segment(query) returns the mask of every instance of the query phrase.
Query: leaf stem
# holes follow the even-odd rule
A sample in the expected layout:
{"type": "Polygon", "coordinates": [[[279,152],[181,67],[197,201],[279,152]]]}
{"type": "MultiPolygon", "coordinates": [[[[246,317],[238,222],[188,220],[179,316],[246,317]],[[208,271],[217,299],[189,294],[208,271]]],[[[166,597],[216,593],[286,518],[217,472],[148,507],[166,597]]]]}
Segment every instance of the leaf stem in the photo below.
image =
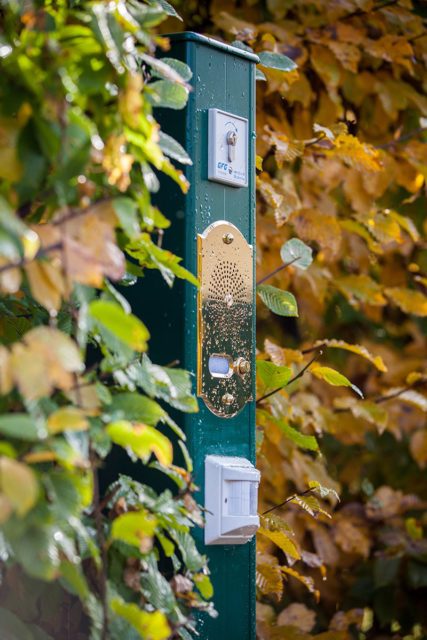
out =
{"type": "Polygon", "coordinates": [[[303,376],[306,371],[312,363],[318,359],[323,353],[322,351],[318,351],[320,352],[314,356],[298,373],[285,384],[266,394],[257,399],[256,402],[257,406],[262,401],[268,398],[294,382],[303,376]]]}
{"type": "Polygon", "coordinates": [[[263,283],[278,273],[291,265],[295,262],[300,259],[300,256],[298,256],[291,261],[280,266],[259,280],[256,284],[257,286],[263,283]]]}

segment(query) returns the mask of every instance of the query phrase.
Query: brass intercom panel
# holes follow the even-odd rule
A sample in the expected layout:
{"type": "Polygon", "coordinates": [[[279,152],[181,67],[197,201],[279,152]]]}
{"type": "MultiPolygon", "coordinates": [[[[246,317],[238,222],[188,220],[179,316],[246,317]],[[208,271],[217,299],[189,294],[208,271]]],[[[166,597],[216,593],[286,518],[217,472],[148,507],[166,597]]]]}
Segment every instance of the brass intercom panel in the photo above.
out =
{"type": "Polygon", "coordinates": [[[209,226],[198,238],[198,275],[200,282],[198,299],[198,395],[203,398],[208,408],[215,414],[221,417],[231,417],[238,413],[248,401],[252,399],[251,354],[253,317],[253,249],[236,226],[225,221],[217,221],[209,226]]]}

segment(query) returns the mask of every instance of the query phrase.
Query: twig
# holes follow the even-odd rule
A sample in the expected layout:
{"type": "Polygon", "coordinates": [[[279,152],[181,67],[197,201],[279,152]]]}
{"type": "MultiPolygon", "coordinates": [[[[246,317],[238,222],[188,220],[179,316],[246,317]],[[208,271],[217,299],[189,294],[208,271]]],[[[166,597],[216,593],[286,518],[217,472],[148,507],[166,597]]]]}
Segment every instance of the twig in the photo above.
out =
{"type": "Polygon", "coordinates": [[[301,493],[295,493],[291,496],[281,503],[272,507],[265,511],[261,514],[263,516],[285,505],[293,500],[297,497],[301,497],[310,493],[314,491],[315,487],[313,487],[301,493]]]}
{"type": "MultiPolygon", "coordinates": [[[[419,386],[425,385],[427,382],[427,380],[417,380],[414,384],[403,387],[391,393],[386,395],[382,395],[367,399],[376,404],[380,404],[389,400],[397,398],[407,391],[409,391],[419,386]]],[[[351,411],[351,407],[344,407],[340,408],[337,408],[333,411],[336,413],[340,413],[348,411],[351,411]]]]}
{"type": "Polygon", "coordinates": [[[412,384],[402,388],[394,392],[387,395],[377,397],[372,400],[377,404],[379,404],[398,397],[407,391],[414,389],[416,387],[426,383],[426,380],[420,380],[412,384]]]}
{"type": "Polygon", "coordinates": [[[39,250],[35,256],[31,259],[24,258],[17,262],[8,263],[0,267],[0,273],[16,268],[21,268],[25,266],[34,260],[44,257],[45,255],[54,251],[60,250],[62,247],[62,242],[58,242],[47,246],[39,250]]]}
{"type": "Polygon", "coordinates": [[[325,134],[324,134],[316,138],[305,143],[305,148],[312,146],[325,139],[325,134]]]}
{"type": "Polygon", "coordinates": [[[256,400],[256,404],[258,404],[262,401],[268,398],[281,390],[290,385],[297,380],[302,377],[311,364],[321,356],[323,352],[319,350],[319,353],[314,356],[296,375],[285,384],[266,394],[262,396],[256,400]]]}
{"type": "Polygon", "coordinates": [[[284,269],[288,267],[300,259],[300,255],[291,261],[280,266],[259,280],[256,284],[257,286],[263,283],[284,269]]]}
{"type": "Polygon", "coordinates": [[[376,149],[386,149],[394,146],[394,145],[402,143],[415,137],[422,133],[427,131],[427,127],[421,127],[414,130],[395,139],[383,144],[375,146],[376,149]]]}

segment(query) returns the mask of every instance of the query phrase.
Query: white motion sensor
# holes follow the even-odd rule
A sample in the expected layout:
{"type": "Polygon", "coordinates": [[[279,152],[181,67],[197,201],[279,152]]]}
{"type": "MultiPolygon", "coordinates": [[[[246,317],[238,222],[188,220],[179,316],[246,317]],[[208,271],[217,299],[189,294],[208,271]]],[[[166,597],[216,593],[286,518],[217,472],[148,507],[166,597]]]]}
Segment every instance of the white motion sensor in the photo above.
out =
{"type": "Polygon", "coordinates": [[[259,527],[259,518],[257,514],[258,490],[260,479],[260,472],[245,458],[226,456],[208,455],[205,459],[205,507],[206,511],[205,540],[205,545],[245,544],[252,538],[259,527]]]}

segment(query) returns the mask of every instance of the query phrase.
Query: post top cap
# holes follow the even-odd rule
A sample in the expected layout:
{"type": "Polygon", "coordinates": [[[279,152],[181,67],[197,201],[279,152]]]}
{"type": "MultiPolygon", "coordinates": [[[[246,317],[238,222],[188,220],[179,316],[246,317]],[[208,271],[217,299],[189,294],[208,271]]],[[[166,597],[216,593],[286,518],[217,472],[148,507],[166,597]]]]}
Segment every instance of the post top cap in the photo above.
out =
{"type": "Polygon", "coordinates": [[[178,41],[193,42],[220,50],[245,59],[250,62],[259,63],[259,58],[255,53],[239,47],[234,46],[211,37],[209,37],[193,32],[188,32],[187,31],[169,34],[163,34],[172,41],[178,41]]]}

